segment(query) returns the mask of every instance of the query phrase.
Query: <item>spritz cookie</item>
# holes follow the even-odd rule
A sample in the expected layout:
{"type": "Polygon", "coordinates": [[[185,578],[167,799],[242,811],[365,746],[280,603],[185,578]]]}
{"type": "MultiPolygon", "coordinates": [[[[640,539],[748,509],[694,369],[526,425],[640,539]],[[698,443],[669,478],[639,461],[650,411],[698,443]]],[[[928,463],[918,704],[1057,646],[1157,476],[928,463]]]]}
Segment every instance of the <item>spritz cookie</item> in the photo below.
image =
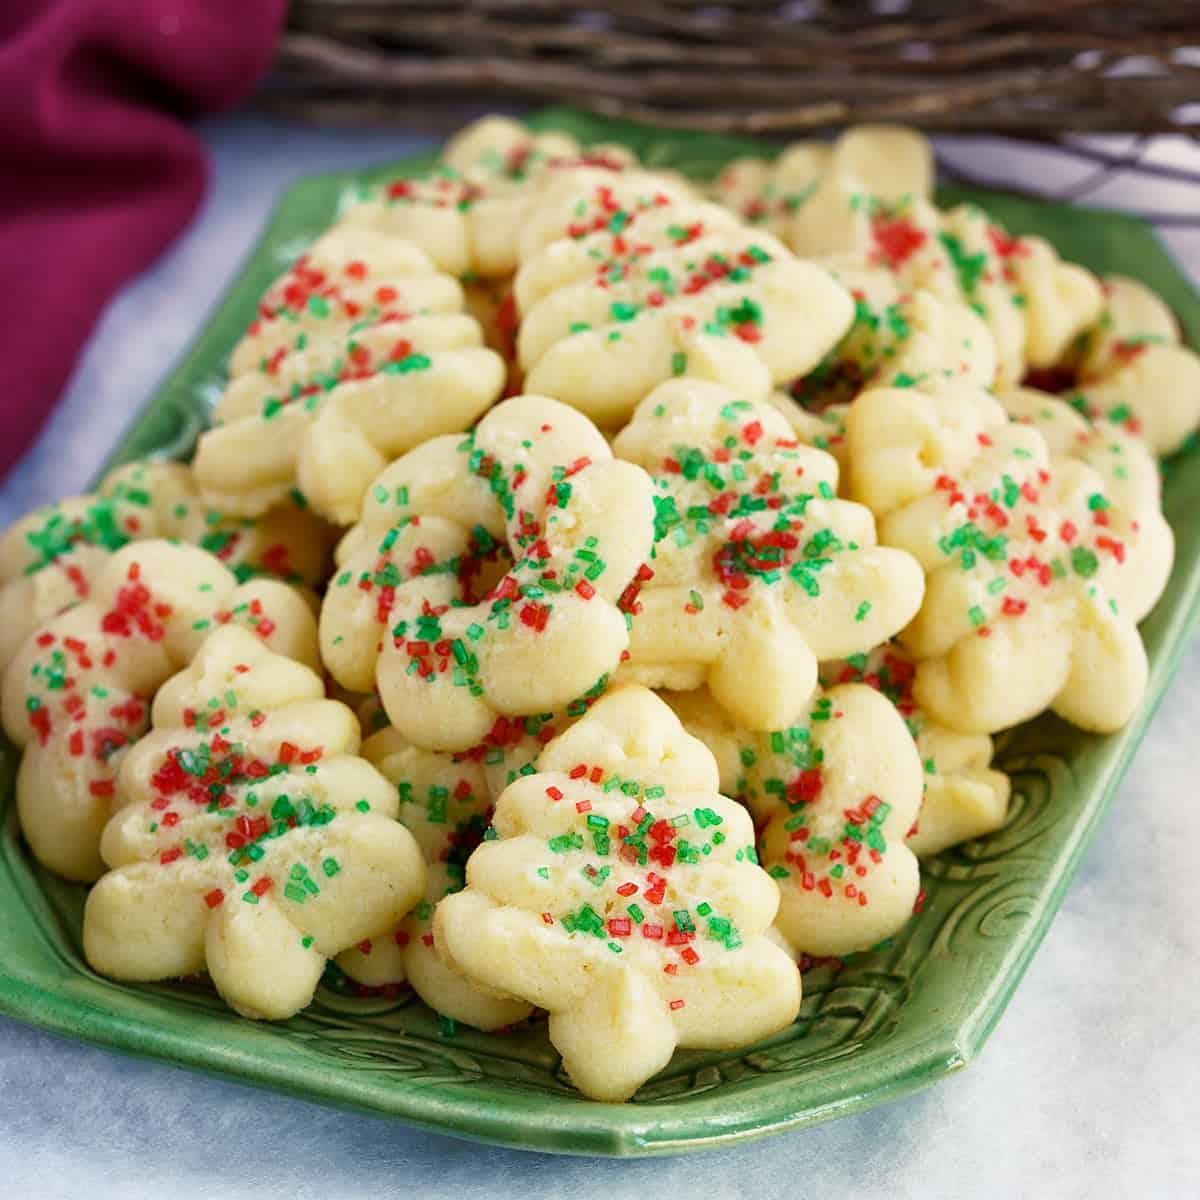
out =
{"type": "Polygon", "coordinates": [[[914,691],[918,703],[940,722],[963,733],[991,733],[1051,709],[1080,727],[1101,733],[1120,728],[1136,709],[1145,687],[1148,660],[1135,624],[1153,605],[1166,574],[1161,558],[1171,547],[1113,502],[1099,473],[1080,459],[1060,458],[1052,465],[1046,442],[1033,426],[1009,422],[1001,405],[985,392],[927,395],[913,388],[868,390],[855,401],[848,414],[853,486],[878,516],[881,542],[908,550],[928,574],[925,601],[901,640],[919,661],[914,691]]]}
{"type": "Polygon", "coordinates": [[[456,276],[478,275],[491,280],[512,274],[519,260],[519,242],[532,206],[563,175],[602,180],[624,175],[646,180],[660,178],[638,169],[633,153],[617,145],[580,146],[572,137],[558,131],[533,132],[511,118],[491,116],[472,123],[448,143],[438,164],[423,175],[390,179],[358,189],[344,198],[337,228],[369,229],[408,240],[419,246],[443,270],[456,276]]]}
{"type": "Polygon", "coordinates": [[[542,205],[555,201],[579,217],[568,233],[538,245],[540,207],[523,236],[527,249],[513,287],[521,322],[516,343],[528,390],[543,391],[579,408],[604,427],[621,425],[653,386],[680,375],[709,379],[760,392],[812,369],[849,326],[853,310],[850,298],[820,266],[798,260],[774,236],[741,224],[714,206],[678,201],[661,188],[644,194],[606,183],[586,189],[554,188],[542,205]]]}
{"type": "Polygon", "coordinates": [[[189,542],[211,552],[242,580],[262,576],[315,586],[323,581],[329,543],[323,523],[290,498],[256,519],[226,516],[202,504],[189,468],[181,464],[155,461],[131,463],[110,473],[95,492],[45,505],[17,521],[0,536],[0,673],[29,633],[57,613],[88,598],[92,580],[113,552],[130,542],[160,537],[189,542]]]}
{"type": "Polygon", "coordinates": [[[1103,279],[1105,307],[1094,325],[1065,361],[1075,374],[1075,386],[1067,391],[1071,403],[1093,418],[1106,418],[1142,438],[1154,453],[1165,456],[1178,450],[1200,423],[1200,356],[1181,344],[1179,326],[1167,305],[1145,285],[1128,277],[1112,276],[1103,279]]]}
{"type": "Polygon", "coordinates": [[[752,821],[745,809],[717,793],[717,766],[704,745],[686,734],[669,708],[645,688],[613,690],[541,753],[536,774],[520,777],[498,798],[493,819],[494,840],[485,840],[466,863],[467,888],[442,899],[433,917],[436,946],[448,963],[486,988],[548,1010],[550,1037],[572,1082],[593,1100],[624,1101],[669,1061],[675,1048],[730,1049],[775,1033],[796,1018],[800,997],[800,976],[791,958],[766,936],[779,904],[779,891],[756,861],[752,821]]]}
{"type": "Polygon", "coordinates": [[[685,690],[706,684],[737,725],[758,731],[779,728],[805,707],[816,686],[818,660],[869,650],[903,628],[919,609],[923,588],[922,571],[908,554],[876,545],[874,520],[866,507],[836,498],[837,464],[829,454],[799,443],[778,411],[718,385],[687,379],[667,383],[648,396],[613,444],[618,455],[644,466],[655,479],[656,542],[650,577],[638,598],[625,677],[650,686],[685,690]]]}
{"type": "Polygon", "coordinates": [[[651,479],[638,466],[615,461],[604,437],[582,414],[554,400],[528,394],[498,404],[468,436],[435,438],[394,463],[371,485],[360,520],[339,548],[339,568],[320,613],[322,657],[335,680],[354,691],[377,689],[390,720],[408,741],[428,749],[463,751],[482,743],[499,720],[561,710],[599,685],[618,665],[631,636],[621,599],[649,557],[655,532],[651,479]]]}
{"type": "Polygon", "coordinates": [[[1001,828],[1006,818],[1010,793],[1010,781],[1005,773],[992,767],[993,743],[987,734],[964,734],[951,729],[930,718],[912,695],[917,665],[898,643],[889,643],[866,654],[820,665],[823,686],[862,683],[882,693],[895,707],[914,738],[922,765],[924,790],[919,815],[906,837],[907,846],[922,859],[962,842],[978,838],[1001,828]]]}
{"type": "Polygon", "coordinates": [[[438,273],[422,252],[413,245],[367,231],[335,231],[323,236],[266,295],[258,317],[231,358],[231,381],[214,411],[215,428],[200,436],[194,470],[206,500],[228,511],[256,515],[297,488],[317,512],[339,525],[354,522],[367,484],[391,459],[433,436],[468,428],[502,392],[507,368],[499,355],[485,347],[478,323],[463,312],[459,282],[438,273]]]}
{"type": "Polygon", "coordinates": [[[230,626],[208,638],[190,666],[163,685],[153,704],[153,727],[123,756],[116,782],[115,813],[104,829],[100,850],[110,869],[91,891],[84,911],[83,944],[90,965],[102,974],[123,980],[149,981],[207,972],[224,1001],[245,1017],[284,1020],[310,1003],[327,960],[354,943],[393,927],[423,894],[426,866],[409,830],[395,821],[398,805],[395,789],[358,754],[358,723],[347,707],[325,699],[319,674],[270,650],[249,631],[230,626]]]}
{"type": "Polygon", "coordinates": [[[901,928],[911,916],[920,885],[916,857],[905,839],[916,822],[922,798],[922,768],[915,743],[899,711],[877,692],[855,683],[820,692],[787,724],[767,732],[737,729],[704,690],[667,696],[686,729],[712,749],[721,769],[722,790],[747,805],[759,830],[759,852],[764,867],[780,886],[781,902],[775,926],[792,951],[816,957],[839,956],[872,947],[901,928]]]}
{"type": "Polygon", "coordinates": [[[83,881],[95,879],[104,868],[99,853],[100,834],[112,811],[118,768],[129,746],[146,730],[153,695],[166,679],[190,661],[205,638],[224,624],[241,625],[253,631],[269,648],[315,668],[317,660],[315,621],[307,599],[286,584],[261,578],[239,585],[234,575],[213,556],[195,547],[154,540],[129,544],[112,554],[93,579],[88,599],[46,622],[28,637],[3,674],[2,707],[5,732],[23,752],[16,783],[17,807],[23,833],[38,861],[62,876],[83,881]]]}

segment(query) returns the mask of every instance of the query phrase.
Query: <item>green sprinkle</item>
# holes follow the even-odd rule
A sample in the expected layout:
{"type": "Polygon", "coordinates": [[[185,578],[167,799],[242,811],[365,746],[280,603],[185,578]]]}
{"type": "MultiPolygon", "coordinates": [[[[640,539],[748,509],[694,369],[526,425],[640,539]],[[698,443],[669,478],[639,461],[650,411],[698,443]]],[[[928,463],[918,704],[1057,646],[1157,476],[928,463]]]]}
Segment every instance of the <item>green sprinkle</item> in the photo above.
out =
{"type": "Polygon", "coordinates": [[[1092,577],[1098,569],[1099,563],[1095,554],[1085,546],[1075,546],[1071,552],[1071,565],[1075,573],[1086,579],[1092,577]]]}

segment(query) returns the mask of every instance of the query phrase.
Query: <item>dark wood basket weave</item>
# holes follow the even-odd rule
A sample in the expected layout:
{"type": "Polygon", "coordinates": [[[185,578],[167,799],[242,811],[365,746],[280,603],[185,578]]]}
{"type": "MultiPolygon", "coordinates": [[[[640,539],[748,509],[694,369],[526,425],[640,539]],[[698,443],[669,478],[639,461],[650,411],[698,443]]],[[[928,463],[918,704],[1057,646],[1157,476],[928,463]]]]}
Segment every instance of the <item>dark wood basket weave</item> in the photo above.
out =
{"type": "Polygon", "coordinates": [[[932,130],[987,131],[1046,137],[1095,131],[1194,132],[1200,127],[1200,0],[789,0],[785,3],[736,0],[700,4],[671,0],[456,0],[438,4],[405,0],[294,0],[266,107],[315,121],[399,121],[418,107],[427,123],[432,100],[487,96],[567,102],[603,113],[716,132],[793,134],[868,120],[899,120],[932,130]]]}

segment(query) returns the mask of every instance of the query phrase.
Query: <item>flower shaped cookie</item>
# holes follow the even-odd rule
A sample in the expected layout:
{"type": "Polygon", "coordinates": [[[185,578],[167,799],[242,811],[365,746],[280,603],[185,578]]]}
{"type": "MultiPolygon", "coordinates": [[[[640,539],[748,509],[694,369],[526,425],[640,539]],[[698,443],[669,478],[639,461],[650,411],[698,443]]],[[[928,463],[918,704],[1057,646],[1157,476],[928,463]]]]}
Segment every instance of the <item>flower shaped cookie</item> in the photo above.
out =
{"type": "Polygon", "coordinates": [[[934,719],[962,733],[991,733],[1051,708],[1081,728],[1104,732],[1121,727],[1135,711],[1145,686],[1147,663],[1136,625],[1154,603],[1169,566],[1169,542],[1115,503],[1099,473],[1078,458],[1057,459],[1052,470],[1045,439],[1029,425],[1009,423],[1002,407],[986,393],[924,394],[914,389],[878,389],[861,394],[848,413],[853,488],[878,516],[880,541],[913,553],[928,573],[925,601],[901,640],[918,660],[914,696],[934,719]]]}
{"type": "Polygon", "coordinates": [[[431,437],[467,428],[501,393],[506,367],[497,353],[484,347],[479,324],[463,313],[459,283],[439,274],[416,247],[365,231],[335,231],[325,235],[266,295],[258,317],[231,358],[231,381],[213,414],[218,425],[200,437],[194,471],[206,499],[230,512],[259,513],[297,487],[315,510],[340,525],[355,520],[367,484],[392,458],[431,437]]]}
{"type": "Polygon", "coordinates": [[[207,634],[227,623],[249,627],[271,648],[315,667],[317,630],[309,605],[301,594],[276,580],[253,580],[242,585],[214,556],[194,547],[152,540],[130,544],[116,551],[93,578],[88,599],[48,621],[28,637],[7,668],[1,689],[4,731],[23,752],[16,785],[18,811],[23,833],[38,860],[55,872],[73,880],[93,880],[104,870],[99,852],[100,832],[111,813],[117,772],[128,747],[146,728],[150,701],[165,679],[190,661],[207,634]]]}
{"type": "Polygon", "coordinates": [[[668,1062],[676,1047],[733,1048],[772,1034],[796,1018],[800,996],[800,978],[790,957],[766,936],[779,902],[777,889],[756,863],[751,820],[743,808],[717,793],[717,766],[704,746],[686,734],[665,704],[643,688],[612,691],[541,753],[536,774],[519,778],[496,802],[493,840],[485,840],[467,861],[467,888],[444,898],[433,916],[436,946],[447,962],[486,989],[522,999],[549,1012],[549,1034],[574,1085],[594,1100],[622,1101],[668,1062]]]}
{"type": "MultiPolygon", "coordinates": [[[[603,426],[620,425],[652,387],[679,374],[710,379],[765,392],[765,381],[780,383],[811,370],[848,327],[853,312],[849,298],[821,267],[795,259],[773,236],[740,224],[715,206],[680,202],[661,189],[644,194],[604,185],[570,192],[557,188],[552,199],[581,215],[568,233],[524,257],[513,288],[521,318],[517,347],[528,390],[545,391],[582,410],[603,426]]],[[[532,252],[538,240],[539,208],[522,238],[532,252]]]]}
{"type": "Polygon", "coordinates": [[[1036,237],[1013,237],[973,204],[940,211],[931,203],[932,157],[923,138],[911,130],[862,128],[840,138],[809,198],[797,210],[784,238],[798,254],[819,260],[837,275],[866,268],[890,272],[902,293],[929,292],[945,303],[969,307],[990,330],[995,347],[997,381],[1003,386],[1017,386],[1028,367],[1041,368],[1057,364],[1079,334],[1096,320],[1102,304],[1100,284],[1089,271],[1061,260],[1050,243],[1036,237]]]}
{"type": "Polygon", "coordinates": [[[367,939],[338,956],[338,965],[352,978],[371,987],[408,982],[420,998],[438,1013],[484,1030],[503,1028],[527,1017],[533,1011],[526,1002],[488,995],[445,965],[436,955],[432,930],[433,911],[440,899],[464,887],[466,859],[482,840],[491,819],[492,799],[485,768],[480,755],[457,756],[419,749],[406,743],[395,729],[385,729],[369,738],[361,752],[396,788],[399,799],[399,818],[415,837],[428,866],[425,895],[401,925],[381,938],[367,939]]]}
{"type": "Polygon", "coordinates": [[[88,597],[92,579],[115,550],[132,541],[161,537],[191,542],[213,553],[242,580],[262,575],[315,586],[322,578],[329,543],[322,523],[290,499],[256,519],[229,517],[203,506],[188,468],[174,462],[139,462],[113,470],[94,494],[70,498],[41,508],[16,521],[0,538],[0,673],[30,632],[55,614],[88,597]]]}
{"type": "Polygon", "coordinates": [[[677,380],[659,387],[640,405],[631,424],[614,441],[617,454],[645,467],[656,479],[656,541],[652,579],[642,588],[633,623],[627,676],[649,686],[685,690],[705,684],[739,726],[761,730],[780,728],[805,707],[816,685],[818,660],[868,650],[901,629],[918,610],[924,585],[918,564],[906,554],[876,546],[874,520],[863,506],[836,499],[837,466],[828,454],[798,443],[781,415],[769,405],[742,400],[727,388],[692,380],[677,380]]]}
{"type": "MultiPolygon", "coordinates": [[[[829,148],[801,142],[785,151],[775,166],[738,162],[718,182],[717,195],[750,219],[765,212],[769,224],[799,255],[820,260],[839,276],[844,268],[881,268],[895,275],[902,293],[930,292],[941,300],[969,306],[988,328],[995,345],[997,383],[1007,388],[1019,385],[1027,369],[1055,366],[1101,314],[1102,298],[1099,282],[1080,266],[1061,261],[1051,245],[1038,237],[1013,237],[975,205],[962,205],[942,212],[932,205],[933,157],[929,145],[917,131],[891,126],[863,126],[848,131],[829,148]]],[[[1191,418],[1175,417],[1180,426],[1200,419],[1200,403],[1183,394],[1196,392],[1195,377],[1182,363],[1145,364],[1154,370],[1154,388],[1139,387],[1131,374],[1124,382],[1125,393],[1158,394],[1173,381],[1191,418]]],[[[1181,411],[1180,407],[1157,405],[1160,420],[1181,411]]],[[[1106,402],[1122,408],[1122,400],[1116,395],[1106,402]]]]}
{"type": "Polygon", "coordinates": [[[781,901],[775,927],[793,951],[821,957],[868,949],[898,930],[909,919],[920,887],[916,857],[904,840],[916,819],[922,796],[922,769],[913,739],[897,709],[869,687],[852,684],[820,692],[792,723],[766,733],[736,728],[705,691],[675,694],[668,699],[687,730],[711,748],[719,764],[722,790],[748,805],[759,831],[759,851],[764,867],[780,886],[781,901]]]}
{"type": "Polygon", "coordinates": [[[358,724],[349,708],[324,698],[323,682],[313,670],[271,652],[245,629],[225,628],[206,641],[190,667],[164,684],[153,704],[153,728],[124,755],[117,780],[116,811],[104,830],[100,849],[110,869],[91,891],[84,912],[83,943],[88,962],[103,975],[142,982],[207,971],[225,1002],[247,1018],[284,1019],[309,1004],[328,958],[363,939],[393,927],[420,898],[426,877],[421,853],[411,834],[394,820],[399,802],[391,784],[359,756],[358,724]]]}
{"type": "Polygon", "coordinates": [[[945,300],[969,306],[986,325],[995,344],[998,382],[1003,386],[1016,386],[1027,369],[1054,365],[1100,312],[1102,297],[1099,281],[1083,267],[1062,261],[1052,246],[1041,237],[1013,237],[977,207],[966,205],[942,212],[919,199],[891,205],[862,197],[865,237],[857,257],[869,267],[891,271],[904,289],[929,291],[945,300]]]}
{"type": "Polygon", "coordinates": [[[1115,276],[1103,280],[1105,306],[1096,325],[1086,333],[1081,354],[1067,356],[1066,364],[1074,370],[1076,386],[1069,401],[1094,419],[1103,417],[1139,435],[1157,455],[1175,453],[1200,423],[1200,356],[1180,343],[1179,327],[1172,313],[1158,296],[1136,280],[1115,276]]]}
{"type": "Polygon", "coordinates": [[[627,619],[618,602],[650,553],[655,528],[651,481],[639,467],[614,461],[606,441],[584,416],[552,399],[522,395],[493,408],[470,436],[433,439],[393,464],[371,486],[360,521],[339,547],[339,572],[327,593],[321,613],[321,654],[340,685],[361,692],[376,686],[389,718],[406,739],[427,749],[466,750],[482,742],[500,720],[563,709],[615,669],[629,642],[627,619]]]}

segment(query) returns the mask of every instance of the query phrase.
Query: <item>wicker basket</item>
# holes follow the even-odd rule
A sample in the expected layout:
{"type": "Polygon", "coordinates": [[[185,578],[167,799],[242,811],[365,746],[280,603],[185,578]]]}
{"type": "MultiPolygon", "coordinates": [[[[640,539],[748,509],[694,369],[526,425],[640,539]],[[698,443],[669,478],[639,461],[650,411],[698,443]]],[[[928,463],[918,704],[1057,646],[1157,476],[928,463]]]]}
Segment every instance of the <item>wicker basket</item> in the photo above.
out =
{"type": "Polygon", "coordinates": [[[933,130],[986,131],[1045,138],[1095,131],[1194,132],[1200,125],[1200,0],[793,0],[783,3],[737,0],[700,4],[669,0],[461,0],[434,5],[409,0],[294,0],[274,80],[261,102],[272,110],[323,122],[398,122],[419,95],[425,121],[435,101],[485,96],[569,102],[598,112],[712,132],[793,134],[868,120],[898,120],[933,130]]]}

